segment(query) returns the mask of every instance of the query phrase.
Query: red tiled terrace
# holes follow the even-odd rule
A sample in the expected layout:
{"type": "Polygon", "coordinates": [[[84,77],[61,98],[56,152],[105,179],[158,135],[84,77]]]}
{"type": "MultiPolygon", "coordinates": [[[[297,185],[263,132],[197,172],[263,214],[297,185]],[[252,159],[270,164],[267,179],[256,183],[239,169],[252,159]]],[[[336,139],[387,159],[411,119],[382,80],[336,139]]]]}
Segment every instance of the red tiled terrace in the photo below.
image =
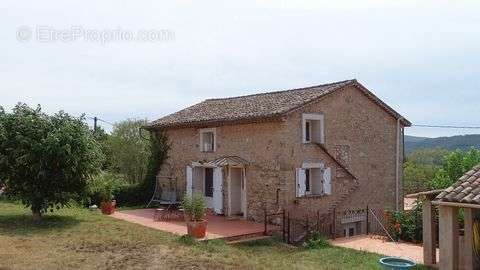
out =
{"type": "MultiPolygon", "coordinates": [[[[225,217],[211,214],[207,216],[208,223],[206,239],[229,239],[249,235],[258,235],[264,232],[264,224],[242,219],[228,219],[225,217]]],[[[130,210],[118,211],[111,215],[113,217],[152,228],[172,233],[178,235],[182,235],[187,234],[187,229],[185,221],[157,221],[153,220],[155,209],[136,209],[134,210],[130,210]]]]}

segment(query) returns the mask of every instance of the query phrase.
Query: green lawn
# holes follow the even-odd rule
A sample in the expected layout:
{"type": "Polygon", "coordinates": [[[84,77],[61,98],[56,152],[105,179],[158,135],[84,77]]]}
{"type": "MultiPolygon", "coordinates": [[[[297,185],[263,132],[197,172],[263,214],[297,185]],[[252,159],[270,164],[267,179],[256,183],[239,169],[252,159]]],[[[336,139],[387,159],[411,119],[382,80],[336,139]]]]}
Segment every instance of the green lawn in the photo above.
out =
{"type": "Polygon", "coordinates": [[[377,264],[379,255],[334,247],[316,250],[310,250],[288,246],[274,240],[254,242],[249,244],[231,246],[219,241],[213,241],[191,245],[182,242],[179,237],[166,233],[115,219],[84,209],[75,208],[62,210],[45,216],[42,224],[33,224],[28,210],[17,204],[0,201],[0,269],[147,269],[306,269],[380,269],[377,264]]]}

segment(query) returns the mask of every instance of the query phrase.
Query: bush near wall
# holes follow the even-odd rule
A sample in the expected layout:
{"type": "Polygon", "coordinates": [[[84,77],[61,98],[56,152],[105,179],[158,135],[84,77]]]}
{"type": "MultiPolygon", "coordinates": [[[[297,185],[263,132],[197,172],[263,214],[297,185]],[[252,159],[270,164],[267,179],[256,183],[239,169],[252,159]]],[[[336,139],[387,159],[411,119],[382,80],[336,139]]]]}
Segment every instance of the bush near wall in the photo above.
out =
{"type": "Polygon", "coordinates": [[[422,205],[420,201],[417,201],[415,205],[411,211],[401,211],[395,212],[393,211],[387,212],[388,225],[387,228],[390,234],[395,241],[400,240],[417,243],[422,241],[422,232],[423,228],[422,215],[422,205]]]}
{"type": "Polygon", "coordinates": [[[131,184],[123,187],[114,195],[116,201],[118,205],[123,206],[137,206],[144,205],[150,199],[151,193],[145,189],[142,184],[131,184]]]}
{"type": "MultiPolygon", "coordinates": [[[[129,176],[124,174],[112,167],[108,168],[91,178],[88,182],[87,190],[84,195],[83,202],[84,205],[100,204],[101,197],[101,193],[107,190],[112,191],[113,197],[119,206],[138,206],[145,205],[151,198],[155,189],[156,177],[163,163],[168,158],[168,151],[170,147],[168,142],[168,138],[164,132],[159,131],[157,132],[152,132],[149,139],[141,137],[144,140],[148,140],[149,150],[148,160],[145,160],[147,171],[144,175],[143,181],[137,183],[128,180],[129,176]]],[[[114,157],[115,152],[111,153],[114,157]]]]}
{"type": "Polygon", "coordinates": [[[166,134],[162,132],[151,133],[150,139],[151,141],[150,148],[151,154],[147,166],[147,172],[143,181],[139,183],[123,186],[115,195],[115,199],[117,200],[117,204],[121,206],[135,206],[147,204],[154,192],[156,181],[156,176],[165,160],[168,158],[168,152],[170,148],[166,134]]]}
{"type": "Polygon", "coordinates": [[[129,185],[127,183],[121,174],[114,173],[107,171],[103,171],[88,180],[84,202],[84,204],[89,205],[95,204],[96,205],[100,205],[105,192],[111,192],[114,196],[120,192],[123,189],[129,185]]]}

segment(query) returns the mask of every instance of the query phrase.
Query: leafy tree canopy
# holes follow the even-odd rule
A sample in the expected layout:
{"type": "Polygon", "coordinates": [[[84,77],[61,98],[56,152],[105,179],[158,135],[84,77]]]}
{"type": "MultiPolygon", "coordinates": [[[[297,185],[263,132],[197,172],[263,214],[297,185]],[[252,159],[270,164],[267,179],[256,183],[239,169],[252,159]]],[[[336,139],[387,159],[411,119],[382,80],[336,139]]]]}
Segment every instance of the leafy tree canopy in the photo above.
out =
{"type": "Polygon", "coordinates": [[[407,155],[406,160],[414,163],[420,165],[422,165],[439,168],[443,165],[445,160],[445,156],[449,153],[450,153],[448,150],[440,148],[435,148],[431,149],[420,149],[413,152],[407,155]]]}
{"type": "Polygon", "coordinates": [[[151,153],[151,143],[149,139],[149,133],[141,128],[147,124],[147,120],[129,119],[116,124],[111,135],[110,141],[112,157],[112,165],[116,171],[124,175],[129,183],[139,183],[143,181],[147,173],[148,168],[147,168],[151,153]]]}
{"type": "Polygon", "coordinates": [[[58,209],[64,206],[68,206],[69,201],[79,197],[85,190],[87,179],[99,170],[103,157],[99,145],[92,137],[87,125],[83,121],[83,117],[75,118],[61,111],[51,116],[42,112],[40,106],[34,109],[29,107],[25,104],[17,104],[10,114],[0,107],[0,178],[5,182],[8,193],[21,199],[24,204],[31,208],[35,218],[40,218],[40,214],[48,210],[58,209]]]}
{"type": "Polygon", "coordinates": [[[457,150],[449,153],[445,156],[445,161],[443,165],[436,173],[434,178],[430,182],[430,187],[433,189],[441,189],[446,188],[454,183],[464,174],[475,166],[480,164],[480,149],[471,148],[470,150],[466,151],[457,150]]]}
{"type": "Polygon", "coordinates": [[[432,149],[419,149],[407,155],[404,165],[404,190],[406,194],[429,190],[430,188],[429,183],[434,178],[437,171],[441,168],[445,161],[445,157],[449,152],[448,150],[437,148],[432,149]]]}
{"type": "Polygon", "coordinates": [[[102,163],[101,169],[103,170],[107,170],[112,167],[113,153],[112,155],[111,144],[111,135],[105,132],[105,130],[101,127],[97,127],[97,129],[95,130],[91,130],[91,132],[94,138],[98,143],[102,152],[104,155],[104,159],[102,163]]]}
{"type": "Polygon", "coordinates": [[[404,187],[405,193],[412,193],[434,189],[440,189],[448,187],[458,180],[462,175],[476,165],[480,163],[480,150],[473,148],[467,151],[461,150],[450,151],[438,148],[432,149],[419,149],[407,155],[404,167],[404,187]]]}

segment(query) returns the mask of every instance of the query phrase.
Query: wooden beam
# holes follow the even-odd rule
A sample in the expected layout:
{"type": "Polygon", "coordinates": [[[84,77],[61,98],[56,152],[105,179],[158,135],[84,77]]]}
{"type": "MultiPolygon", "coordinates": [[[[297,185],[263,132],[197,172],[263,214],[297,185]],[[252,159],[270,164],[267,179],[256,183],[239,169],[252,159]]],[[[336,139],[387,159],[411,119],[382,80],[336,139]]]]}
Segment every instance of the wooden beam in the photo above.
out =
{"type": "Polygon", "coordinates": [[[464,256],[463,265],[463,269],[468,270],[479,269],[475,265],[475,258],[473,240],[474,242],[473,235],[473,228],[474,216],[476,209],[466,208],[464,211],[464,243],[463,252],[464,256]]]}
{"type": "Polygon", "coordinates": [[[459,203],[455,202],[434,201],[433,201],[432,202],[433,205],[446,206],[456,207],[463,208],[473,208],[480,209],[480,205],[478,204],[459,203]]]}
{"type": "Polygon", "coordinates": [[[406,198],[425,198],[431,200],[433,200],[437,195],[441,193],[444,189],[439,189],[435,190],[427,191],[415,193],[405,195],[406,198]]]}
{"type": "Polygon", "coordinates": [[[423,215],[423,246],[424,264],[428,265],[432,265],[436,264],[436,227],[434,221],[434,210],[430,201],[424,201],[422,205],[423,215]]]}
{"type": "Polygon", "coordinates": [[[458,270],[459,266],[459,235],[458,212],[458,208],[444,205],[440,205],[439,210],[440,216],[439,225],[440,245],[440,257],[439,262],[440,270],[458,270]]]}

